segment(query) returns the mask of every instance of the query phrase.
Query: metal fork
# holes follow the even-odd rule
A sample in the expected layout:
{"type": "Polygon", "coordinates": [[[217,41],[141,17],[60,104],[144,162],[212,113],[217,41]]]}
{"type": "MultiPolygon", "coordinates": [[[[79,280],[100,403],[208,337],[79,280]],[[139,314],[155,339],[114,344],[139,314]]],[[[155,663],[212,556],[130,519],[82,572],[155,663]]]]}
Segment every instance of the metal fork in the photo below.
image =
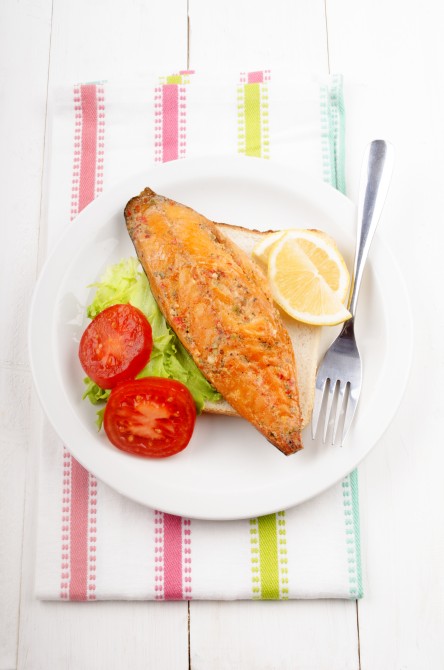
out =
{"type": "Polygon", "coordinates": [[[357,243],[354,264],[349,309],[352,316],[344,325],[341,332],[326,353],[317,373],[312,424],[312,438],[316,438],[320,416],[325,405],[325,414],[323,434],[323,440],[325,444],[330,424],[334,421],[332,437],[332,445],[336,443],[340,422],[342,429],[339,442],[341,446],[349,429],[355,413],[362,386],[362,364],[355,338],[354,329],[355,312],[365,264],[376,227],[378,223],[387,193],[393,169],[394,157],[393,145],[381,140],[374,140],[366,147],[362,166],[358,205],[357,243]]]}

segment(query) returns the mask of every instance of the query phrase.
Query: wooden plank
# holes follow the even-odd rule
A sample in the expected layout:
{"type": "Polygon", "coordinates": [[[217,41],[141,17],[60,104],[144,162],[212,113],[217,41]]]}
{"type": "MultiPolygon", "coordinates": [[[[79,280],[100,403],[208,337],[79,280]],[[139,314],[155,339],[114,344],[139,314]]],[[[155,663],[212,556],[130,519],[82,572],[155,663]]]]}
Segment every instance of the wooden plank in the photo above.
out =
{"type": "Polygon", "coordinates": [[[0,465],[0,487],[1,491],[0,512],[1,543],[0,548],[0,592],[1,596],[0,613],[0,670],[9,670],[16,667],[19,614],[20,584],[24,499],[24,485],[27,447],[26,440],[9,436],[8,439],[0,439],[1,460],[0,465]]]}
{"type": "MultiPolygon", "coordinates": [[[[35,400],[29,437],[32,448],[28,462],[24,533],[23,572],[20,607],[20,631],[18,651],[18,667],[23,670],[78,668],[84,670],[100,667],[115,668],[131,667],[136,670],[148,667],[184,669],[188,667],[188,603],[97,602],[88,604],[72,603],[48,603],[37,601],[33,593],[37,488],[36,482],[38,433],[42,415],[35,400]]],[[[61,84],[70,86],[73,82],[109,79],[126,79],[151,71],[160,72],[186,67],[187,41],[186,0],[171,0],[167,3],[148,3],[99,0],[68,3],[63,0],[54,0],[49,73],[49,88],[61,84]]],[[[37,94],[44,102],[46,93],[46,81],[38,87],[37,94]]]]}
{"type": "Polygon", "coordinates": [[[137,0],[116,0],[73,3],[62,0],[54,0],[54,11],[51,56],[50,85],[113,79],[125,81],[144,76],[148,72],[163,74],[187,67],[187,0],[169,0],[165,2],[141,2],[137,0]]]}
{"type": "Polygon", "coordinates": [[[25,369],[9,368],[3,365],[1,369],[0,384],[1,409],[0,416],[0,527],[1,531],[0,554],[0,669],[4,670],[16,667],[19,609],[20,584],[25,478],[27,451],[27,430],[29,426],[30,378],[29,371],[25,369]]]}
{"type": "Polygon", "coordinates": [[[0,38],[0,86],[2,102],[0,106],[0,195],[2,206],[2,235],[0,270],[1,303],[0,340],[2,344],[0,352],[0,527],[1,531],[0,554],[0,670],[9,670],[16,667],[17,653],[25,475],[29,421],[30,376],[28,367],[26,337],[27,316],[32,289],[35,281],[43,156],[47,76],[49,52],[51,0],[17,2],[6,0],[1,5],[0,38]]]}
{"type": "Polygon", "coordinates": [[[196,670],[246,668],[257,670],[279,669],[284,670],[357,670],[358,659],[356,603],[348,601],[312,601],[261,602],[192,602],[191,607],[191,628],[190,633],[191,655],[191,669],[196,670]]]}
{"type": "Polygon", "coordinates": [[[324,0],[290,2],[286,0],[278,0],[273,4],[257,0],[228,0],[218,3],[211,3],[206,0],[189,0],[190,34],[190,66],[195,69],[234,70],[253,70],[265,68],[285,68],[293,71],[326,72],[328,67],[326,43],[325,19],[324,0]]]}
{"type": "Polygon", "coordinates": [[[441,293],[444,277],[442,267],[442,213],[444,206],[442,183],[444,146],[444,95],[441,83],[444,48],[441,36],[442,8],[438,1],[428,3],[425,12],[414,1],[385,3],[381,0],[354,3],[350,0],[327,1],[327,14],[331,68],[343,72],[349,86],[350,98],[348,106],[349,158],[355,169],[349,179],[349,193],[356,198],[360,155],[366,141],[378,136],[391,140],[396,148],[396,171],[379,231],[391,245],[404,276],[410,298],[417,345],[408,389],[394,422],[378,445],[361,466],[361,500],[367,592],[359,607],[362,668],[415,669],[444,667],[444,646],[441,639],[444,614],[442,571],[444,556],[442,517],[444,498],[442,479],[444,459],[437,437],[442,431],[441,421],[444,398],[442,386],[442,329],[444,322],[441,293]]]}
{"type": "Polygon", "coordinates": [[[2,288],[2,317],[0,323],[0,337],[2,344],[0,360],[7,365],[27,367],[28,361],[26,343],[26,322],[30,299],[35,277],[41,190],[46,103],[46,91],[49,51],[51,0],[17,3],[12,0],[6,0],[2,5],[2,19],[0,23],[0,82],[3,102],[0,107],[0,141],[2,149],[0,160],[0,183],[2,202],[2,262],[0,266],[0,284],[2,288]]]}

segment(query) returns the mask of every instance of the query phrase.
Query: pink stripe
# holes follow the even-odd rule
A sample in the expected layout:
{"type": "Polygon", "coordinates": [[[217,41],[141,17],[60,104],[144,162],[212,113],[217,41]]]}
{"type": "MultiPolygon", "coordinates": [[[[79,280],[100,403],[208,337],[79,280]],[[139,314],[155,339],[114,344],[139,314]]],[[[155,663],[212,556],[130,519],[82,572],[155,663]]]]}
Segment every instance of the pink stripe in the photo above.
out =
{"type": "MultiPolygon", "coordinates": [[[[64,475],[62,529],[62,563],[61,598],[80,601],[95,599],[95,569],[97,481],[66,451],[64,457],[64,475]]],[[[101,192],[103,181],[104,131],[104,89],[93,84],[89,84],[74,88],[74,108],[75,114],[74,147],[71,212],[72,218],[95,198],[96,191],[101,192]]]]}
{"type": "Polygon", "coordinates": [[[163,120],[162,129],[162,142],[163,162],[174,160],[178,159],[178,146],[179,142],[178,131],[179,109],[178,101],[179,97],[178,92],[178,85],[174,84],[167,84],[162,86],[162,116],[163,120]]]}
{"type": "Polygon", "coordinates": [[[180,517],[164,513],[164,600],[179,600],[183,598],[182,581],[182,519],[180,517]]]}
{"type": "Polygon", "coordinates": [[[69,600],[83,601],[87,600],[87,577],[88,545],[87,541],[88,531],[88,509],[89,487],[89,473],[72,457],[71,492],[70,529],[70,571],[69,600]]]}
{"type": "Polygon", "coordinates": [[[97,152],[97,88],[95,84],[89,84],[80,86],[81,98],[82,126],[81,145],[80,181],[79,202],[79,212],[94,199],[95,195],[96,166],[97,152]]]}
{"type": "Polygon", "coordinates": [[[253,72],[249,72],[248,75],[248,83],[263,83],[264,79],[264,76],[263,71],[257,71],[253,72]]]}

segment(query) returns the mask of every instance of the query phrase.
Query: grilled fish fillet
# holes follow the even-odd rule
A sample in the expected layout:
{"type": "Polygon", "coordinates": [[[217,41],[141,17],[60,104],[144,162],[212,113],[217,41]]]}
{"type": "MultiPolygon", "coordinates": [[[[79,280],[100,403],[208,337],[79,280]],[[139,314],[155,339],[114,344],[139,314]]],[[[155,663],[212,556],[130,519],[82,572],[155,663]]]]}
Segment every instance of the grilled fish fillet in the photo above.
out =
{"type": "Polygon", "coordinates": [[[127,228],[156,300],[165,317],[204,375],[239,414],[250,422],[274,445],[287,456],[302,448],[301,433],[301,415],[295,358],[290,338],[274,305],[265,276],[249,257],[223,234],[216,225],[192,209],[155,193],[147,187],[140,195],[130,200],[124,210],[127,228]]]}

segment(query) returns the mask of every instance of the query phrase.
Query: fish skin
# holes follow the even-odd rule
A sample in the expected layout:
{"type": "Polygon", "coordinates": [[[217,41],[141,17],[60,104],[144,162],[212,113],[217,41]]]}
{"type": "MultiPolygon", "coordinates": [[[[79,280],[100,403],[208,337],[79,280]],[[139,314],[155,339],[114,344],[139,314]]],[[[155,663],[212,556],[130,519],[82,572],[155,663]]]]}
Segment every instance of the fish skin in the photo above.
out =
{"type": "Polygon", "coordinates": [[[155,193],[148,188],[129,201],[124,213],[128,231],[155,298],[165,317],[204,375],[239,414],[250,422],[275,446],[287,456],[303,448],[301,437],[301,417],[295,357],[290,338],[280,319],[264,274],[249,257],[223,234],[214,223],[192,209],[155,193]]]}

